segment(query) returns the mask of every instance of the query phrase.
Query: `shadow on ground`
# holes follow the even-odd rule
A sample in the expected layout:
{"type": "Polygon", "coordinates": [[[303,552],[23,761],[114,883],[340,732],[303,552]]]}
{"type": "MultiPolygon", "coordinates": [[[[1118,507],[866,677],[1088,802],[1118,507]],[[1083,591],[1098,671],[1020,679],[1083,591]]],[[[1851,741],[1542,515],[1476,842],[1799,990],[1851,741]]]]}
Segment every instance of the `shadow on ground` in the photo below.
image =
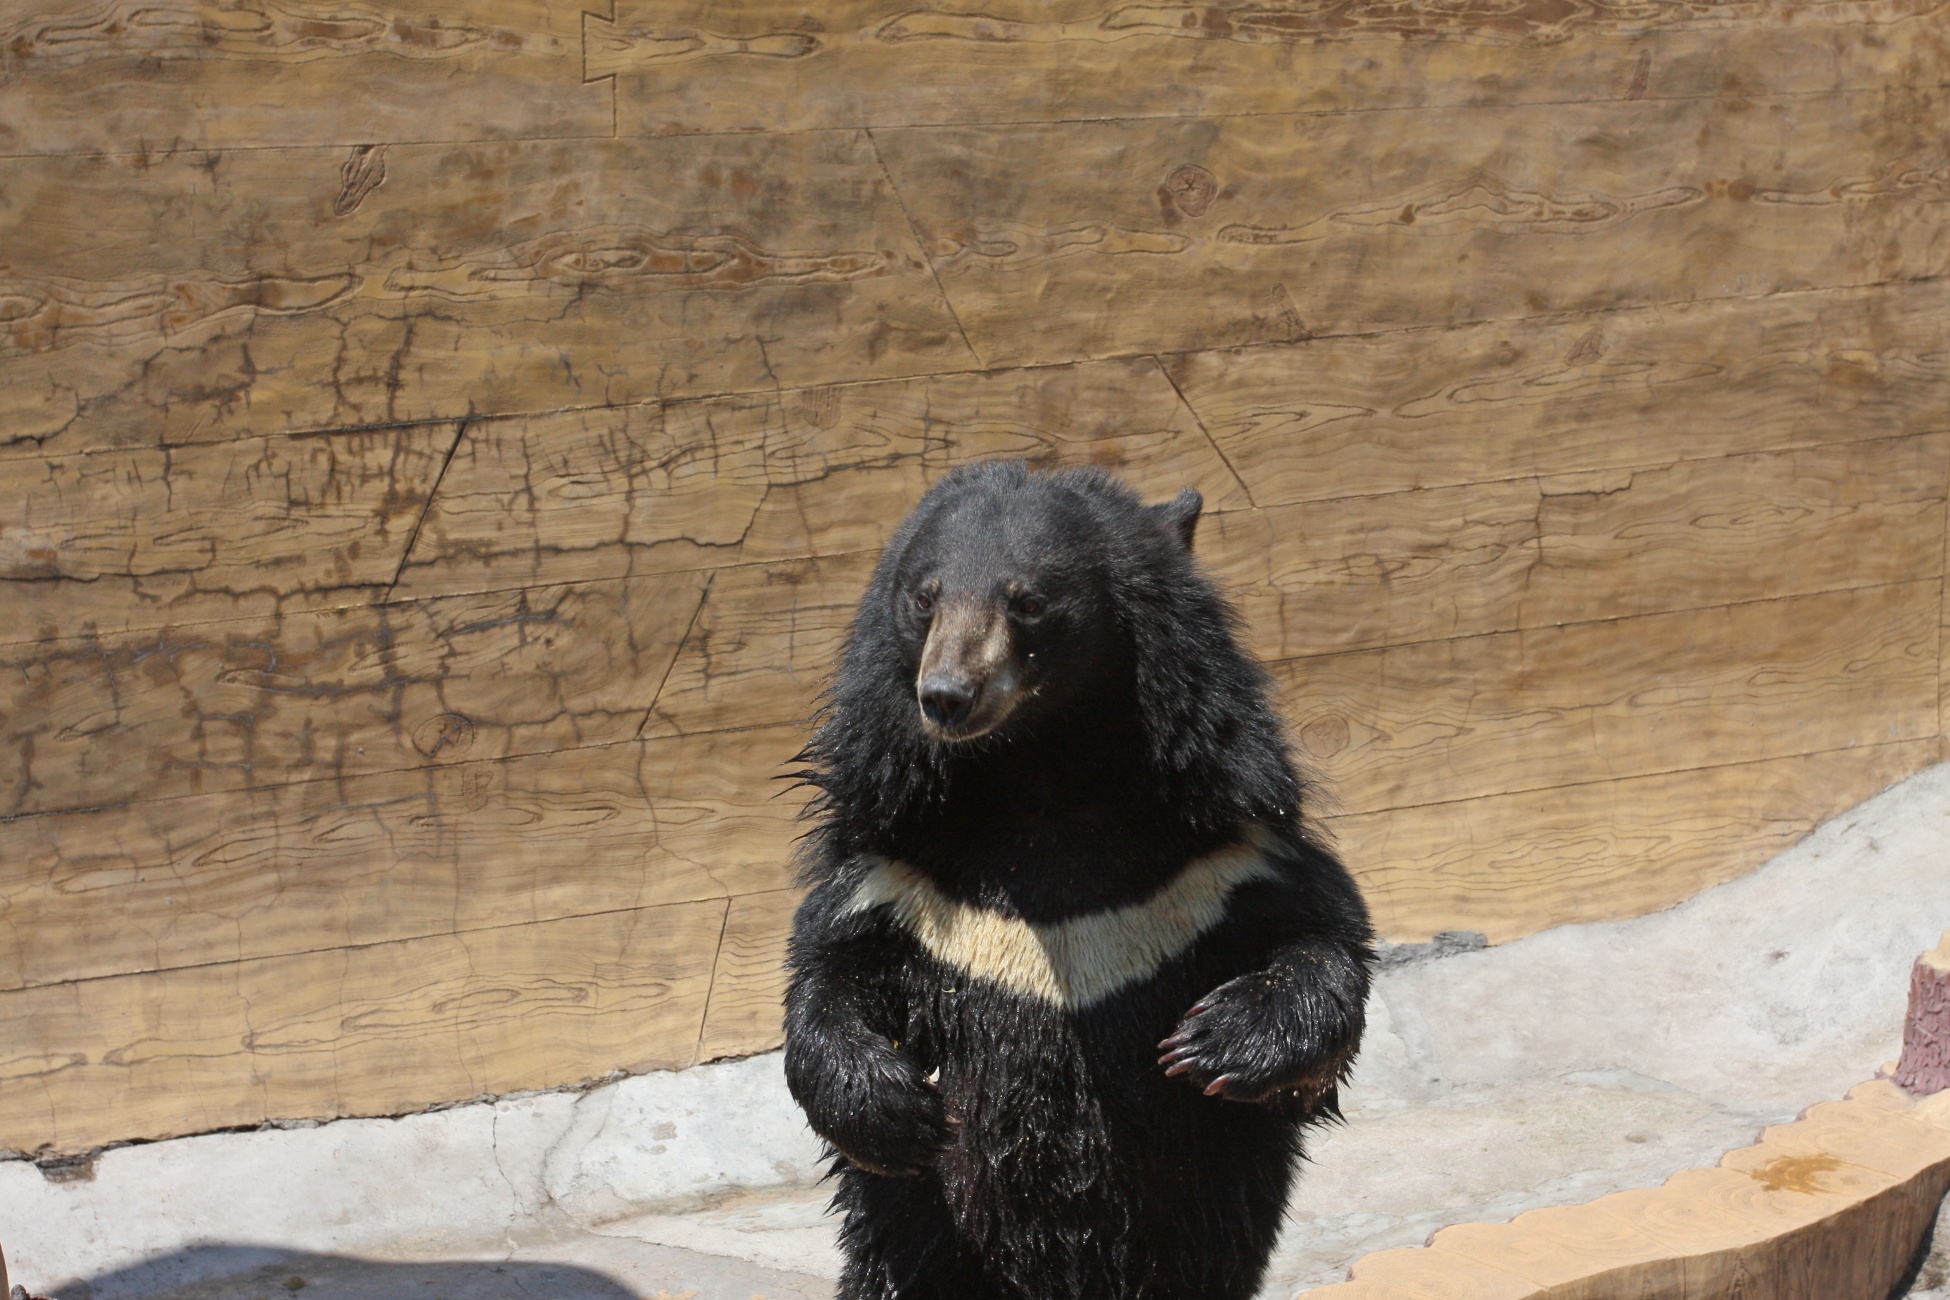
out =
{"type": "Polygon", "coordinates": [[[62,1284],[49,1293],[48,1300],[288,1300],[296,1295],[306,1300],[639,1300],[638,1293],[597,1271],[566,1264],[532,1261],[372,1261],[339,1256],[293,1253],[252,1246],[208,1245],[161,1257],[94,1278],[62,1284]]]}

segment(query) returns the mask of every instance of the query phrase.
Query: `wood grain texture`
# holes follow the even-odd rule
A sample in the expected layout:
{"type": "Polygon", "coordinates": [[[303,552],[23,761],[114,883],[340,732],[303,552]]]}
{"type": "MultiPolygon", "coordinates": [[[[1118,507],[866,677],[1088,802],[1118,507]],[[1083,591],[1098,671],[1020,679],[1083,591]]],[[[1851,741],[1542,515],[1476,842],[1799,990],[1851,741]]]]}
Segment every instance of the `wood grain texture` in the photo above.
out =
{"type": "Polygon", "coordinates": [[[0,650],[0,812],[19,814],[201,792],[414,769],[430,763],[547,752],[635,738],[708,586],[708,575],[689,573],[596,584],[544,587],[102,637],[73,638],[0,650]]]}
{"type": "Polygon", "coordinates": [[[1608,100],[1825,90],[1944,80],[1944,6],[1937,0],[1877,4],[1788,2],[1621,8],[1588,3],[1452,4],[1440,0],[1157,4],[1093,0],[985,0],[977,4],[900,0],[855,0],[811,6],[792,0],[619,0],[613,18],[590,16],[588,72],[616,78],[619,124],[632,133],[1033,121],[1608,100]]]}
{"type": "Polygon", "coordinates": [[[876,548],[935,477],[956,464],[1013,455],[1044,465],[1099,464],[1157,498],[1197,485],[1214,511],[1248,505],[1246,493],[1154,361],[1143,360],[827,387],[792,392],[471,423],[401,574],[401,593],[428,593],[804,558],[876,548]]]}
{"type": "Polygon", "coordinates": [[[0,459],[0,606],[0,645],[188,626],[248,616],[273,619],[286,611],[370,603],[388,593],[461,430],[445,423],[324,436],[249,438],[230,443],[100,454],[0,459]]]}
{"type": "Polygon", "coordinates": [[[706,901],[307,954],[0,992],[0,1021],[8,1025],[8,1051],[0,1062],[0,1149],[78,1151],[127,1136],[133,1115],[153,1138],[249,1124],[280,1117],[394,1114],[487,1092],[559,1087],[626,1070],[689,1065],[698,1033],[726,904],[706,901]]]}
{"type": "Polygon", "coordinates": [[[795,888],[733,898],[731,902],[697,1056],[702,1061],[773,1050],[782,1044],[782,1017],[786,978],[784,963],[792,917],[803,894],[795,888]]]}
{"type": "Polygon", "coordinates": [[[1732,763],[1934,736],[1936,732],[1937,580],[1725,607],[1467,638],[1284,662],[1273,671],[1303,755],[1328,782],[1347,812],[1357,813],[1682,770],[1673,760],[1688,751],[1732,763]]]}
{"type": "Polygon", "coordinates": [[[343,151],[305,148],[0,160],[0,230],[9,231],[10,258],[0,268],[0,448],[69,451],[649,400],[657,397],[970,368],[972,361],[866,137],[855,132],[646,141],[576,141],[394,146],[387,154],[387,182],[339,212],[343,151]]]}
{"type": "Polygon", "coordinates": [[[1552,108],[1548,113],[1492,108],[1306,118],[1264,117],[875,131],[875,138],[971,344],[989,365],[1244,345],[1342,334],[1925,278],[1950,266],[1950,243],[1934,215],[1944,196],[1950,146],[1931,128],[1941,91],[1891,91],[1805,98],[1688,100],[1552,108]],[[1190,165],[1214,177],[1214,200],[1190,216],[1163,190],[1168,176],[1190,165]]]}
{"type": "Polygon", "coordinates": [[[1940,576],[1946,481],[1950,468],[1950,436],[1932,435],[1773,454],[1729,457],[1625,474],[1543,479],[1539,563],[1528,576],[1521,619],[1526,626],[1583,621],[1940,576]]]}
{"type": "MultiPolygon", "coordinates": [[[[463,0],[434,9],[376,1],[351,4],[296,0],[41,0],[0,17],[0,154],[143,151],[190,147],[319,144],[369,145],[410,140],[610,135],[614,107],[608,85],[582,85],[581,17],[576,7],[531,0],[463,0]]],[[[385,163],[376,151],[346,173],[346,197],[383,182],[385,163]]]]}
{"type": "Polygon", "coordinates": [[[1331,816],[1328,828],[1358,880],[1381,932],[1398,941],[1424,941],[1444,929],[1474,929],[1499,944],[1551,926],[1639,915],[1669,907],[1705,888],[1736,878],[1790,847],[1821,823],[1937,761],[1934,739],[1922,739],[1686,771],[1487,796],[1409,808],[1331,816]]]}
{"type": "Polygon", "coordinates": [[[1938,281],[1865,290],[1703,303],[1562,319],[1526,320],[1194,354],[1171,359],[1167,368],[1260,506],[1522,477],[1662,467],[1681,461],[1950,429],[1950,283],[1938,281]]]}
{"type": "Polygon", "coordinates": [[[227,963],[709,899],[738,898],[783,889],[804,796],[778,780],[803,738],[794,731],[778,729],[599,747],[506,760],[431,765],[415,770],[0,821],[0,990],[227,963]]]}

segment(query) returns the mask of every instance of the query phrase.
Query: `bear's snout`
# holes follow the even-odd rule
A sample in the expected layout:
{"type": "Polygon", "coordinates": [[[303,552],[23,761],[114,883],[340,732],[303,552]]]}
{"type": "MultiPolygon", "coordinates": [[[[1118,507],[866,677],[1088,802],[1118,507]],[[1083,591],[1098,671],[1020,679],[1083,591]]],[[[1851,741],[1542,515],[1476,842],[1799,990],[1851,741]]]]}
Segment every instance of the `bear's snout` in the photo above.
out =
{"type": "Polygon", "coordinates": [[[1002,612],[979,600],[942,601],[930,626],[923,650],[915,689],[924,729],[939,740],[973,740],[999,727],[1014,710],[1019,692],[1009,624],[1002,612]]]}
{"type": "Polygon", "coordinates": [[[981,695],[981,685],[943,676],[937,676],[923,681],[918,692],[922,709],[929,721],[944,729],[957,729],[967,721],[981,695]]]}

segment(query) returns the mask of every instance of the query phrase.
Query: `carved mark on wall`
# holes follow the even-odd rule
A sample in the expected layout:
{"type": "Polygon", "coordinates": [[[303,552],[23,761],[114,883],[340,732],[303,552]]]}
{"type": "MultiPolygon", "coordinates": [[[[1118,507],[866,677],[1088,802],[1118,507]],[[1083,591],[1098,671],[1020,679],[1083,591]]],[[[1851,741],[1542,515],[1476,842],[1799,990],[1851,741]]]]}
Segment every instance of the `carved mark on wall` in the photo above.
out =
{"type": "Polygon", "coordinates": [[[386,145],[356,145],[340,170],[341,187],[333,203],[334,214],[343,218],[355,211],[369,194],[385,181],[386,176],[385,157],[386,145]]]}
{"type": "Polygon", "coordinates": [[[1195,218],[1202,216],[1208,210],[1218,193],[1219,184],[1211,172],[1197,165],[1185,164],[1174,169],[1166,178],[1165,188],[1175,206],[1187,216],[1195,218]]]}

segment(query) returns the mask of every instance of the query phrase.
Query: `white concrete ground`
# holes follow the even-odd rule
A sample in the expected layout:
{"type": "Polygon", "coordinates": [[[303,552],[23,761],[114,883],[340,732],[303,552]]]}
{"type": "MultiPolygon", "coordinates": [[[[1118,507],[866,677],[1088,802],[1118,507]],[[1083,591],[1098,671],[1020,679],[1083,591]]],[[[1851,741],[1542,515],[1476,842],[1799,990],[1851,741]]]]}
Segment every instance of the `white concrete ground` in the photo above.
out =
{"type": "MultiPolygon", "coordinates": [[[[1411,961],[1381,976],[1359,1075],[1345,1097],[1348,1122],[1315,1140],[1265,1294],[1279,1297],[1342,1277],[1350,1261],[1371,1250],[1420,1243],[1436,1228],[1657,1183],[1684,1166],[1708,1163],[1815,1101],[1838,1096],[1896,1054],[1910,961],[1950,925],[1950,764],[1923,773],[1830,823],[1756,873],[1649,918],[1559,929],[1497,948],[1411,961]]],[[[60,1300],[255,1300],[300,1277],[317,1300],[391,1297],[751,1300],[828,1296],[837,1261],[817,1179],[819,1153],[785,1096],[775,1055],[677,1073],[620,1080],[582,1093],[533,1095],[407,1117],[190,1138],[106,1152],[88,1177],[52,1182],[29,1162],[0,1162],[0,1235],[16,1282],[60,1300]]],[[[1936,1264],[1919,1281],[1918,1298],[1945,1285],[1936,1264]]]]}

